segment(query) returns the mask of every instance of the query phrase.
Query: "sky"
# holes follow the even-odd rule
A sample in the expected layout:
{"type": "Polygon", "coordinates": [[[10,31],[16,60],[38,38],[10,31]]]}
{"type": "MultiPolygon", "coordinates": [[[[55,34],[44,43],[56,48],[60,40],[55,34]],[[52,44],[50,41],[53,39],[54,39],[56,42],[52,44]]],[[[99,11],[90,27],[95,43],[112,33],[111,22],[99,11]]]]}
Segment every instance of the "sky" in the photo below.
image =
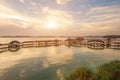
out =
{"type": "Polygon", "coordinates": [[[120,0],[0,0],[0,36],[8,36],[6,35],[15,36],[17,35],[22,36],[27,36],[25,35],[32,36],[91,36],[89,35],[96,36],[116,34],[120,35],[120,0]]]}

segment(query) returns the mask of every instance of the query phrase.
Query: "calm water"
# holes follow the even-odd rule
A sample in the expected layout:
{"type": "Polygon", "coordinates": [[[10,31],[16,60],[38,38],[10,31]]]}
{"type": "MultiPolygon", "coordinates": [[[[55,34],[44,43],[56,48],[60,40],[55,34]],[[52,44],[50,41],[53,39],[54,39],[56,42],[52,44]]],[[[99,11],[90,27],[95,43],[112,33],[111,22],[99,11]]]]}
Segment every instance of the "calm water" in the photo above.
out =
{"type": "MultiPolygon", "coordinates": [[[[63,45],[63,46],[54,47],[56,46],[37,48],[28,48],[20,49],[19,51],[15,52],[10,52],[8,51],[0,54],[0,80],[63,80],[63,77],[67,75],[76,68],[83,66],[91,68],[91,69],[95,69],[97,65],[101,65],[100,64],[115,60],[120,60],[120,50],[109,49],[99,50],[94,50],[84,47],[69,47],[63,45]]],[[[23,41],[30,40],[41,40],[41,38],[28,38],[30,39],[24,38],[15,38],[0,38],[0,43],[8,43],[13,40],[23,41]]]]}

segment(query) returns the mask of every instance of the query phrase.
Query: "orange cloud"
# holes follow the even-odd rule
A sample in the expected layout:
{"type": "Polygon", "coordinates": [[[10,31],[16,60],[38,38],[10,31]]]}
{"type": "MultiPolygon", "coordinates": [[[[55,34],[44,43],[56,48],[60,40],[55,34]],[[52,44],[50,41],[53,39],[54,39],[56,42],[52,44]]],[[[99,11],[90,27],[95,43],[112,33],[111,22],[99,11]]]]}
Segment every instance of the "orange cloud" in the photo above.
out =
{"type": "Polygon", "coordinates": [[[57,4],[66,4],[72,0],[56,0],[57,4]]]}

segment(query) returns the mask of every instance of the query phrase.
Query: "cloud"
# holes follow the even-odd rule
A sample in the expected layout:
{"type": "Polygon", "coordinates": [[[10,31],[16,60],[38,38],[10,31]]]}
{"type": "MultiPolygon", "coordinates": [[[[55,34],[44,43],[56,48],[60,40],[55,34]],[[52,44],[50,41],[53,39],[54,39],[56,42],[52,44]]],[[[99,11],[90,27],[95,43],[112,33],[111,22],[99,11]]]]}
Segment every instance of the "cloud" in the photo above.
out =
{"type": "MultiPolygon", "coordinates": [[[[18,0],[25,4],[18,3],[17,1],[13,2],[9,3],[5,3],[6,0],[1,0],[0,3],[0,31],[4,26],[4,31],[1,32],[3,33],[1,34],[6,34],[5,30],[9,27],[12,28],[12,26],[14,26],[19,29],[20,28],[22,28],[22,30],[26,30],[30,28],[33,29],[33,33],[32,31],[28,31],[35,35],[75,35],[82,35],[89,34],[91,35],[96,33],[96,35],[99,34],[98,32],[111,33],[109,32],[118,33],[119,31],[120,22],[119,24],[120,18],[120,10],[119,5],[115,5],[99,6],[91,6],[90,8],[86,9],[87,6],[84,6],[80,7],[79,6],[74,7],[70,5],[70,10],[66,9],[69,7],[63,6],[58,9],[58,7],[59,5],[56,6],[56,4],[54,5],[55,7],[51,7],[51,2],[50,4],[46,2],[45,4],[39,6],[39,4],[44,3],[44,1],[37,2],[32,0],[18,0]],[[46,26],[46,24],[53,21],[57,23],[58,24],[57,28],[49,30],[46,26]],[[21,7],[16,7],[16,2],[17,2],[17,4],[21,7]],[[77,10],[75,12],[73,9],[75,9],[77,10]],[[78,9],[75,8],[78,7],[80,8],[78,9]],[[62,8],[67,8],[65,9],[60,9],[62,8]],[[85,10],[82,9],[84,8],[85,10]],[[24,12],[19,12],[22,11],[24,12]],[[6,25],[7,27],[5,27],[6,25]],[[40,32],[41,31],[43,32],[40,32]]],[[[56,0],[57,4],[66,4],[72,0],[56,0]]],[[[82,3],[82,2],[77,0],[78,2],[82,3]]],[[[10,33],[8,32],[7,32],[8,35],[10,33]]],[[[86,1],[88,0],[83,0],[86,1]]],[[[12,32],[12,29],[10,29],[11,30],[12,32]]],[[[83,5],[85,5],[84,3],[83,5]]],[[[23,33],[25,33],[24,31],[23,33]]]]}
{"type": "Polygon", "coordinates": [[[25,18],[27,17],[24,16],[12,9],[7,7],[7,6],[0,5],[1,9],[0,7],[0,28],[2,25],[6,25],[11,24],[10,25],[12,24],[13,26],[13,24],[20,27],[24,27],[23,28],[27,26],[25,25],[28,25],[29,20],[25,18]],[[7,23],[8,24],[6,24],[6,23],[7,23]]]}
{"type": "Polygon", "coordinates": [[[32,6],[36,6],[38,4],[33,0],[19,0],[19,2],[26,4],[24,3],[28,3],[32,6]]]}
{"type": "Polygon", "coordinates": [[[22,3],[25,3],[25,0],[18,0],[22,3]]]}
{"type": "Polygon", "coordinates": [[[81,15],[77,15],[78,17],[75,22],[76,22],[75,24],[76,28],[75,26],[74,28],[71,32],[71,33],[75,33],[75,34],[77,33],[83,35],[89,35],[87,34],[91,35],[95,34],[96,35],[111,34],[120,34],[119,32],[120,26],[119,28],[120,24],[119,22],[120,20],[120,10],[118,5],[110,5],[112,6],[108,6],[94,7],[90,8],[90,10],[86,11],[83,15],[82,13],[82,17],[81,15]]]}
{"type": "MultiPolygon", "coordinates": [[[[73,22],[73,17],[65,11],[54,9],[47,7],[43,7],[39,10],[40,9],[36,9],[37,14],[36,15],[35,13],[36,17],[32,16],[27,16],[25,13],[25,15],[20,13],[15,10],[11,8],[7,5],[3,6],[1,6],[2,8],[0,10],[0,16],[1,20],[0,18],[0,23],[3,23],[1,24],[0,25],[3,26],[1,25],[6,23],[3,22],[5,19],[7,23],[10,24],[23,28],[30,27],[30,26],[34,26],[33,28],[40,30],[42,27],[46,27],[45,24],[46,26],[47,22],[54,21],[58,23],[59,25],[59,27],[63,27],[71,25],[73,22]]],[[[36,3],[32,1],[30,1],[30,2],[32,6],[37,6],[37,3],[36,3]]]]}
{"type": "Polygon", "coordinates": [[[116,6],[113,5],[111,6],[97,7],[92,8],[88,11],[86,15],[88,18],[88,20],[92,22],[93,21],[94,22],[98,21],[96,22],[108,22],[109,21],[110,22],[114,20],[120,20],[119,16],[120,18],[120,11],[119,6],[115,5],[116,6]]]}
{"type": "Polygon", "coordinates": [[[65,11],[60,10],[52,9],[48,7],[43,7],[41,12],[43,13],[40,15],[43,15],[42,20],[44,24],[45,21],[45,24],[47,20],[48,22],[52,20],[57,21],[61,26],[58,27],[64,27],[70,25],[74,22],[72,15],[69,14],[65,11]]]}
{"type": "Polygon", "coordinates": [[[31,6],[37,6],[37,3],[34,1],[30,1],[31,6]]]}
{"type": "Polygon", "coordinates": [[[72,0],[56,0],[57,4],[66,4],[72,0]]]}
{"type": "MultiPolygon", "coordinates": [[[[23,28],[31,27],[31,25],[34,26],[35,25],[39,25],[37,24],[41,21],[39,20],[41,19],[27,15],[27,13],[23,14],[24,13],[19,12],[15,9],[11,8],[11,6],[7,4],[3,4],[5,5],[0,5],[1,9],[0,7],[0,27],[5,26],[11,25],[14,26],[18,27],[23,28]]],[[[36,28],[36,27],[37,26],[33,27],[36,28]]]]}

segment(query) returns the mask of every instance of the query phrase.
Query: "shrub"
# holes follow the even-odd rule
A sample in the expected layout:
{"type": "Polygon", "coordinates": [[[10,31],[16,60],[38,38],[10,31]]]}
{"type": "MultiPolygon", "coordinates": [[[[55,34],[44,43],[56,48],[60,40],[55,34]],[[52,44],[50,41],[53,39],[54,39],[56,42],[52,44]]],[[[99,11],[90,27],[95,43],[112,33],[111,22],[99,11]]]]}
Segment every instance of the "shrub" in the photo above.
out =
{"type": "Polygon", "coordinates": [[[120,61],[111,61],[113,62],[106,63],[99,66],[97,68],[95,72],[94,74],[90,69],[83,67],[77,69],[64,80],[120,80],[120,61]]]}
{"type": "Polygon", "coordinates": [[[120,61],[111,61],[113,62],[103,64],[99,66],[98,66],[94,79],[97,80],[120,80],[120,61]]]}

